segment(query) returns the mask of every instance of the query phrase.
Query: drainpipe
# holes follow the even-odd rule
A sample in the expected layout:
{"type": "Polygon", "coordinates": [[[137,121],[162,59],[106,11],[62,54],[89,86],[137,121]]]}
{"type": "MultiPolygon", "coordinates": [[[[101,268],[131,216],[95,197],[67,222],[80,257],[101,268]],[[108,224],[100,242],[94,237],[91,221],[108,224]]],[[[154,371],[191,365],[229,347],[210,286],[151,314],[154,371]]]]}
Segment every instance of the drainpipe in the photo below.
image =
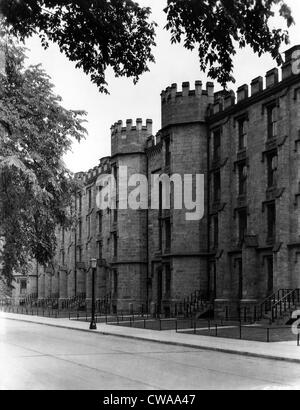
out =
{"type": "MultiPolygon", "coordinates": [[[[75,245],[74,262],[75,263],[74,272],[74,280],[75,284],[74,291],[76,297],[77,295],[77,226],[76,224],[75,231],[74,241],[75,245]]],[[[77,218],[77,194],[75,190],[75,212],[77,218]]]]}
{"type": "Polygon", "coordinates": [[[211,222],[210,213],[210,187],[211,183],[210,170],[210,157],[211,153],[210,146],[210,136],[209,127],[207,127],[207,188],[206,186],[207,204],[207,295],[208,301],[210,298],[210,245],[210,220],[211,222]]]}
{"type": "MultiPolygon", "coordinates": [[[[146,259],[147,265],[147,269],[146,273],[147,277],[146,282],[146,305],[147,303],[146,310],[147,315],[149,312],[149,203],[146,212],[146,245],[147,249],[146,254],[147,261],[146,259]]],[[[147,153],[146,155],[146,168],[147,176],[149,176],[148,170],[149,168],[149,161],[147,153]]]]}

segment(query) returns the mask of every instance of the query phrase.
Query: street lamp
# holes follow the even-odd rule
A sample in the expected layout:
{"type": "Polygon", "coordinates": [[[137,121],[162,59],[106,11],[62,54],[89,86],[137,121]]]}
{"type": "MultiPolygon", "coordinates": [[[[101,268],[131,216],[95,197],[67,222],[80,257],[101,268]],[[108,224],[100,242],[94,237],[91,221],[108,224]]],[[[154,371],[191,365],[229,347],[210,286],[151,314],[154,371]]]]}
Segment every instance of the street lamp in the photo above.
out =
{"type": "Polygon", "coordinates": [[[97,328],[96,322],[95,319],[95,277],[97,265],[97,259],[91,259],[90,262],[90,266],[92,270],[92,314],[90,326],[90,330],[96,330],[97,328]]]}

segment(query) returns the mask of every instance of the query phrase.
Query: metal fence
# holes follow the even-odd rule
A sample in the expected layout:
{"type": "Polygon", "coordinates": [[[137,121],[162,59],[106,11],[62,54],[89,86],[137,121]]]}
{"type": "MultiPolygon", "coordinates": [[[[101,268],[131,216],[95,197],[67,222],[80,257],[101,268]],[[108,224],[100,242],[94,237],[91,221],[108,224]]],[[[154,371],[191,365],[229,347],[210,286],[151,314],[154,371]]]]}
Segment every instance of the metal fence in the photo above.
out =
{"type": "Polygon", "coordinates": [[[65,318],[69,317],[69,313],[70,312],[56,309],[54,309],[34,308],[18,306],[8,305],[10,306],[0,306],[0,310],[1,312],[18,314],[22,315],[37,316],[41,317],[58,318],[65,318]]]}
{"type": "MultiPolygon", "coordinates": [[[[132,314],[121,313],[115,315],[107,314],[96,314],[96,322],[110,325],[157,331],[174,331],[178,333],[189,334],[204,336],[263,342],[267,343],[287,341],[296,341],[298,346],[300,346],[300,335],[294,335],[291,326],[262,326],[254,324],[250,318],[245,318],[246,320],[242,322],[241,318],[231,318],[216,320],[214,318],[202,319],[197,320],[193,318],[171,318],[169,319],[161,317],[153,318],[151,315],[142,313],[132,314]]],[[[4,312],[53,318],[67,318],[73,320],[89,322],[91,319],[91,311],[63,311],[52,309],[30,308],[11,306],[0,306],[0,311],[4,312]]]]}
{"type": "Polygon", "coordinates": [[[240,340],[254,341],[267,343],[289,341],[296,341],[298,346],[300,346],[300,335],[295,335],[292,331],[291,326],[262,326],[250,324],[244,324],[241,322],[225,322],[221,323],[213,322],[208,323],[207,327],[205,328],[195,322],[192,330],[187,331],[183,331],[183,333],[204,336],[226,338],[240,340]]]}

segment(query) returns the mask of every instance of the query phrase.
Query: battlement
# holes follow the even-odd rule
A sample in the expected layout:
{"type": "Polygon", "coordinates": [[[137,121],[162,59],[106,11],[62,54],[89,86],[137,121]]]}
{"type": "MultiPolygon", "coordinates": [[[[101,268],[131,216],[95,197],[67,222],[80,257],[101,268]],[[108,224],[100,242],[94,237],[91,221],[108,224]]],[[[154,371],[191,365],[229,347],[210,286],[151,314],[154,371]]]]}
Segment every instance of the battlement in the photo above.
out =
{"type": "Polygon", "coordinates": [[[86,172],[78,172],[74,174],[74,178],[78,181],[85,185],[92,183],[97,179],[97,177],[103,174],[106,174],[111,172],[111,158],[109,157],[105,157],[100,159],[99,165],[91,169],[86,172]]]}
{"type": "Polygon", "coordinates": [[[199,97],[204,96],[208,96],[212,98],[214,94],[214,85],[211,81],[206,84],[206,89],[203,89],[202,81],[195,81],[195,90],[192,90],[189,82],[182,83],[182,91],[178,91],[178,84],[172,84],[171,87],[167,87],[161,94],[162,104],[167,104],[170,100],[174,101],[177,99],[196,96],[199,97]]]}
{"type": "Polygon", "coordinates": [[[150,149],[156,147],[158,148],[161,147],[162,141],[162,135],[159,131],[156,136],[151,136],[147,139],[147,143],[146,147],[148,151],[150,149]]]}
{"type": "Polygon", "coordinates": [[[124,134],[132,132],[143,131],[145,131],[152,135],[152,130],[153,122],[150,118],[146,120],[146,125],[143,125],[143,120],[139,118],[135,120],[135,126],[134,124],[133,126],[134,122],[131,118],[126,121],[126,127],[123,126],[123,121],[119,121],[112,125],[111,130],[111,135],[114,136],[117,134],[124,134]]]}
{"type": "Polygon", "coordinates": [[[111,127],[111,148],[112,156],[119,155],[139,153],[144,151],[146,147],[146,143],[148,138],[152,135],[153,129],[152,131],[153,122],[150,118],[146,120],[146,125],[143,125],[143,120],[139,118],[134,123],[132,119],[128,119],[126,122],[126,126],[123,126],[123,121],[119,121],[111,127]]]}
{"type": "Polygon", "coordinates": [[[246,84],[239,87],[236,94],[234,91],[215,93],[213,105],[211,106],[210,113],[212,115],[221,113],[233,108],[235,106],[239,107],[239,104],[247,102],[247,100],[251,101],[254,97],[258,97],[260,93],[263,96],[268,90],[280,85],[280,83],[284,84],[285,81],[293,77],[299,77],[299,75],[294,74],[292,66],[294,62],[293,56],[294,52],[300,52],[300,45],[297,45],[285,52],[285,62],[282,67],[280,80],[280,72],[278,68],[274,68],[268,71],[265,76],[265,80],[262,76],[260,76],[252,80],[250,87],[246,84]]]}
{"type": "Polygon", "coordinates": [[[185,81],[182,85],[182,91],[178,91],[178,87],[176,83],[164,90],[161,94],[162,110],[162,128],[171,125],[182,123],[188,123],[201,121],[205,121],[206,114],[208,106],[214,102],[214,84],[210,82],[206,83],[206,87],[204,90],[201,81],[195,81],[195,89],[191,89],[190,83],[185,81]]]}

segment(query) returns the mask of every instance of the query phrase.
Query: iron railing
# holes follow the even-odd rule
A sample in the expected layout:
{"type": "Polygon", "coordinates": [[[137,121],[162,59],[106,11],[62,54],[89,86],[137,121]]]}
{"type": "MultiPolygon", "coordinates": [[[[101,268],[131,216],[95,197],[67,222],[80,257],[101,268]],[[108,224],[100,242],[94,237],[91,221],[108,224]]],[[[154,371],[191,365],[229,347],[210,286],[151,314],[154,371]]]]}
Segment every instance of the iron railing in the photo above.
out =
{"type": "Polygon", "coordinates": [[[279,290],[275,292],[267,298],[260,304],[255,308],[255,315],[257,320],[262,320],[264,316],[269,314],[272,310],[274,305],[275,305],[293,291],[292,289],[279,289],[279,290]]]}
{"type": "Polygon", "coordinates": [[[189,317],[187,318],[194,316],[194,315],[203,313],[206,311],[213,309],[213,305],[205,299],[203,298],[202,293],[200,290],[195,290],[190,296],[186,298],[181,302],[175,304],[175,317],[180,316],[189,317]]]}
{"type": "Polygon", "coordinates": [[[300,289],[295,289],[287,293],[279,300],[275,303],[273,305],[271,309],[272,319],[273,322],[284,315],[286,312],[292,313],[292,310],[294,310],[297,304],[300,304],[300,289]]]}

